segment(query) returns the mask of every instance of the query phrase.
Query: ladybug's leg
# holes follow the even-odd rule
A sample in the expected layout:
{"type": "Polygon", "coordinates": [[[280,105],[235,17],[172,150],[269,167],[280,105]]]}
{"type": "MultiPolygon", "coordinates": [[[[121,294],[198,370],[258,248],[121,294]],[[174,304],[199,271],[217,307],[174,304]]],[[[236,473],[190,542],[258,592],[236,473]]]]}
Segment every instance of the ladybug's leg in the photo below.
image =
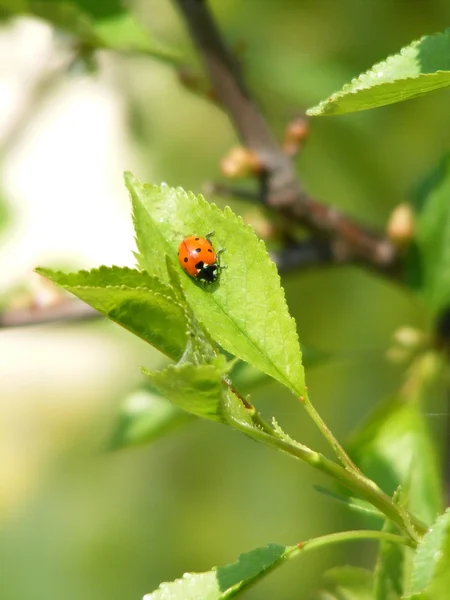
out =
{"type": "Polygon", "coordinates": [[[220,254],[226,251],[226,249],[224,248],[220,248],[216,253],[216,259],[219,269],[223,269],[227,268],[227,265],[221,265],[220,262],[220,254]]]}
{"type": "Polygon", "coordinates": [[[211,244],[211,242],[210,238],[214,235],[215,231],[214,230],[209,233],[205,235],[205,239],[211,244]]]}

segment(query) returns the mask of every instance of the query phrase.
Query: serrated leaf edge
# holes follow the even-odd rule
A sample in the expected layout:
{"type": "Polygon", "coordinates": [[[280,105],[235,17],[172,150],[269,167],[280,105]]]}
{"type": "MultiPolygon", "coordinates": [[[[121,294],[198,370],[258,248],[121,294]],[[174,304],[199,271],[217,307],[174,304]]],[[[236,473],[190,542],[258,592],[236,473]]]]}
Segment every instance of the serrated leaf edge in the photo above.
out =
{"type": "Polygon", "coordinates": [[[377,85],[376,81],[369,85],[365,84],[363,80],[377,75],[380,70],[385,69],[390,66],[397,60],[399,56],[404,56],[409,52],[414,52],[425,41],[432,38],[447,37],[450,35],[450,27],[446,31],[423,36],[400,49],[400,51],[375,64],[369,69],[345,84],[339,91],[332,94],[326,99],[306,111],[307,116],[319,116],[333,113],[331,111],[327,112],[322,109],[344,96],[352,94],[356,94],[362,90],[369,89],[391,84],[395,84],[399,81],[414,80],[425,77],[433,77],[438,73],[450,73],[448,70],[439,69],[431,73],[419,73],[413,77],[399,77],[392,81],[381,82],[377,85]]]}
{"type": "MultiPolygon", "coordinates": [[[[245,223],[240,215],[236,215],[229,206],[225,206],[223,211],[214,203],[207,201],[202,194],[196,194],[181,187],[172,187],[163,181],[160,185],[149,183],[143,183],[129,171],[124,172],[125,183],[131,197],[132,203],[134,206],[134,196],[130,188],[137,185],[142,190],[147,190],[154,191],[159,194],[168,193],[173,193],[198,203],[204,203],[213,213],[215,210],[219,217],[225,217],[233,219],[248,233],[255,237],[256,244],[267,260],[268,266],[277,281],[281,294],[280,300],[283,304],[285,312],[293,327],[293,331],[298,350],[298,359],[302,368],[302,357],[299,339],[295,320],[290,314],[288,308],[284,289],[281,284],[281,279],[275,264],[270,257],[263,241],[257,237],[253,228],[249,225],[245,223]]],[[[295,394],[302,394],[303,390],[298,390],[291,382],[287,374],[281,371],[273,361],[268,361],[273,367],[275,371],[279,373],[281,381],[295,394]]],[[[212,295],[212,300],[216,306],[229,320],[233,324],[240,335],[245,335],[235,321],[226,313],[221,305],[220,306],[212,295]]],[[[253,340],[247,336],[245,336],[261,356],[265,357],[267,356],[253,340]]],[[[207,332],[212,337],[210,329],[201,321],[202,325],[207,332]]],[[[141,201],[137,194],[135,194],[137,200],[146,211],[145,205],[141,201]]],[[[135,224],[134,210],[133,212],[133,221],[135,224]]],[[[180,277],[181,285],[183,286],[182,280],[180,277]]],[[[272,376],[271,374],[266,372],[267,375],[272,376]]],[[[150,219],[154,220],[149,214],[150,219]]]]}
{"type": "MultiPolygon", "coordinates": [[[[352,85],[353,81],[344,85],[341,90],[332,94],[326,99],[322,101],[317,105],[307,110],[306,113],[309,116],[327,116],[335,114],[345,114],[349,112],[357,112],[362,110],[366,110],[371,107],[352,108],[338,112],[333,110],[333,106],[337,101],[344,97],[352,95],[356,95],[363,91],[368,90],[396,85],[399,81],[403,81],[433,78],[439,73],[450,74],[450,71],[439,70],[432,73],[421,73],[413,77],[400,77],[393,81],[387,81],[357,88],[349,89],[352,85]]],[[[374,105],[373,108],[384,106],[397,102],[415,98],[430,92],[450,86],[450,80],[448,85],[439,85],[435,88],[431,88],[409,95],[403,99],[397,100],[393,100],[387,99],[386,102],[374,105]]]]}

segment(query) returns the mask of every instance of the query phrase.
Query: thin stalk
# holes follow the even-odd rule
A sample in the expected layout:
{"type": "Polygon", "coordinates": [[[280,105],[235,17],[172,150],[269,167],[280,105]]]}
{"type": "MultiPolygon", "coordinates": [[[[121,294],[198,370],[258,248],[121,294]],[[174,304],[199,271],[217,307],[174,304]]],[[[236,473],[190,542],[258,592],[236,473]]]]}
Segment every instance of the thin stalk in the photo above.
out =
{"type": "MultiPolygon", "coordinates": [[[[256,583],[286,560],[290,560],[297,557],[301,554],[308,551],[317,549],[338,543],[356,541],[362,541],[372,539],[397,544],[407,545],[412,546],[410,540],[398,535],[387,533],[382,531],[366,530],[348,531],[325,535],[320,537],[310,539],[304,542],[300,542],[294,546],[287,547],[279,559],[271,564],[270,567],[258,573],[255,577],[248,579],[243,583],[241,582],[224,594],[223,598],[229,598],[234,597],[236,590],[240,592],[249,588],[256,583]]],[[[220,572],[220,566],[217,571],[220,572]]]]}
{"type": "Polygon", "coordinates": [[[414,547],[411,541],[406,537],[381,531],[371,530],[353,530],[329,534],[298,543],[288,551],[289,558],[293,558],[301,552],[320,548],[338,543],[353,541],[359,541],[369,539],[374,539],[414,547]]]}
{"type": "Polygon", "coordinates": [[[336,456],[342,464],[345,467],[351,471],[361,473],[359,469],[345,451],[321,417],[312,404],[308,396],[306,395],[300,398],[301,402],[308,414],[321,432],[333,450],[336,456]]]}
{"type": "Polygon", "coordinates": [[[233,420],[233,425],[247,435],[269,446],[273,446],[290,455],[331,476],[352,491],[369,502],[388,518],[396,524],[403,533],[411,540],[411,544],[416,545],[420,538],[427,530],[426,526],[398,505],[372,481],[357,473],[349,470],[330,460],[321,454],[295,442],[275,437],[257,428],[252,427],[245,423],[233,420]]]}

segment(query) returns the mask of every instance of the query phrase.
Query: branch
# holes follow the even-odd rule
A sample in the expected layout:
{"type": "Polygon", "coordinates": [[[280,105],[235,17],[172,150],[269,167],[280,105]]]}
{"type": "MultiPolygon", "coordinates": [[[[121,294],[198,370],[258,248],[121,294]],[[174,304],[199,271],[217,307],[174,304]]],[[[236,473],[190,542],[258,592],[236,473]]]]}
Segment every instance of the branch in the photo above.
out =
{"type": "Polygon", "coordinates": [[[286,219],[303,225],[312,233],[329,241],[338,262],[350,261],[361,262],[391,276],[397,269],[398,256],[395,247],[387,238],[357,223],[342,213],[311,198],[304,192],[295,172],[294,166],[290,158],[282,152],[267,123],[244,83],[239,66],[227,48],[205,0],[175,0],[183,14],[193,40],[198,50],[213,88],[214,96],[227,112],[244,146],[256,154],[265,168],[260,178],[262,200],[270,207],[280,212],[286,219]]]}
{"type": "Polygon", "coordinates": [[[10,309],[0,313],[0,329],[46,324],[64,321],[83,321],[101,317],[100,313],[83,302],[78,300],[67,299],[49,306],[36,306],[24,308],[10,309]]]}
{"type": "Polygon", "coordinates": [[[309,239],[301,241],[277,251],[270,252],[271,259],[275,262],[280,273],[284,273],[299,269],[322,266],[328,266],[336,263],[330,244],[323,240],[309,239]]]}

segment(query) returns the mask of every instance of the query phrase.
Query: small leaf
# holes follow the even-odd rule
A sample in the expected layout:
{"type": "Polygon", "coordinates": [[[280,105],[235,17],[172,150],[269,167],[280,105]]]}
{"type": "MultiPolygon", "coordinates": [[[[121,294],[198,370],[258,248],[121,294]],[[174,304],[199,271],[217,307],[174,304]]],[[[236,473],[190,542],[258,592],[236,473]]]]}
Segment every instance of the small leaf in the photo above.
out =
{"type": "Polygon", "coordinates": [[[254,366],[287,386],[297,395],[304,394],[304,375],[295,323],[289,315],[284,295],[275,265],[269,258],[263,242],[258,240],[253,231],[228,209],[223,212],[199,196],[165,186],[143,185],[130,174],[126,174],[126,183],[131,194],[138,249],[138,260],[141,267],[165,281],[170,281],[166,265],[166,255],[175,263],[179,243],[185,236],[195,234],[203,237],[211,231],[215,232],[213,240],[216,251],[222,247],[226,248],[222,261],[226,263],[228,268],[221,271],[218,282],[205,286],[186,275],[177,264],[187,301],[198,319],[216,342],[228,352],[254,366]]]}
{"type": "Polygon", "coordinates": [[[450,587],[450,508],[444,514],[440,515],[421,541],[414,557],[405,598],[420,598],[420,600],[447,600],[450,587]]]}
{"type": "Polygon", "coordinates": [[[180,408],[198,416],[222,422],[226,422],[225,413],[225,399],[226,389],[222,380],[223,374],[214,364],[195,366],[189,363],[179,365],[169,365],[166,369],[156,372],[143,371],[149,378],[153,386],[163,395],[180,408]]]}
{"type": "Polygon", "coordinates": [[[146,388],[142,387],[131,392],[123,402],[117,423],[109,444],[110,449],[117,449],[156,441],[186,423],[193,421],[194,417],[176,406],[158,394],[158,392],[150,387],[146,388]]]}
{"type": "Polygon", "coordinates": [[[176,52],[153,39],[150,33],[143,28],[139,22],[121,0],[97,0],[93,1],[79,0],[22,0],[14,2],[10,0],[0,0],[0,8],[6,15],[27,14],[41,18],[79,38],[82,42],[94,48],[106,48],[121,51],[129,51],[145,53],[161,60],[179,64],[181,59],[176,52]]]}
{"type": "MultiPolygon", "coordinates": [[[[450,304],[450,153],[447,153],[442,159],[435,169],[426,177],[414,199],[418,212],[416,220],[415,250],[405,259],[417,265],[420,270],[420,276],[415,278],[419,283],[419,289],[431,311],[436,314],[450,304]]],[[[413,265],[409,264],[409,270],[413,269],[413,265]]]]}
{"type": "Polygon", "coordinates": [[[240,556],[237,562],[221,567],[215,567],[211,571],[202,573],[185,573],[182,578],[171,582],[161,584],[158,590],[144,596],[144,600],[221,600],[227,598],[231,598],[281,564],[292,548],[274,544],[270,544],[265,547],[255,549],[240,556]]]}
{"type": "Polygon", "coordinates": [[[319,485],[313,485],[314,489],[318,492],[334,500],[345,504],[350,510],[374,517],[383,519],[383,514],[366,501],[353,497],[349,497],[319,485]]]}
{"type": "Polygon", "coordinates": [[[349,453],[364,473],[372,479],[386,492],[392,495],[400,484],[409,488],[409,509],[426,523],[431,523],[442,508],[442,496],[440,484],[440,473],[435,449],[423,416],[415,403],[406,401],[401,398],[390,398],[377,408],[367,421],[352,437],[348,445],[349,453]]]}
{"type": "Polygon", "coordinates": [[[450,85],[450,28],[443,33],[425,36],[405,47],[398,53],[375,65],[368,71],[344,86],[341,90],[333,94],[316,106],[307,110],[307,114],[311,116],[318,116],[348,113],[386,105],[417,97],[427,93],[450,85]]]}
{"type": "Polygon", "coordinates": [[[328,592],[332,595],[333,600],[373,600],[372,585],[373,587],[373,577],[371,572],[365,569],[346,566],[333,568],[327,571],[323,577],[325,590],[327,595],[323,595],[324,598],[329,598],[328,592]]]}
{"type": "Polygon", "coordinates": [[[184,308],[177,302],[172,288],[146,273],[119,267],[102,267],[91,271],[81,271],[77,273],[66,274],[45,269],[36,269],[36,271],[81,299],[112,320],[143,339],[174,360],[180,359],[187,345],[186,322],[184,308]]]}
{"type": "MultiPolygon", "coordinates": [[[[405,553],[408,550],[402,545],[389,542],[385,540],[381,540],[379,546],[378,557],[374,575],[374,600],[400,600],[403,596],[404,571],[405,561],[405,553]]],[[[384,532],[396,534],[398,531],[396,527],[390,520],[386,520],[382,529],[384,532]]]]}

